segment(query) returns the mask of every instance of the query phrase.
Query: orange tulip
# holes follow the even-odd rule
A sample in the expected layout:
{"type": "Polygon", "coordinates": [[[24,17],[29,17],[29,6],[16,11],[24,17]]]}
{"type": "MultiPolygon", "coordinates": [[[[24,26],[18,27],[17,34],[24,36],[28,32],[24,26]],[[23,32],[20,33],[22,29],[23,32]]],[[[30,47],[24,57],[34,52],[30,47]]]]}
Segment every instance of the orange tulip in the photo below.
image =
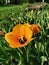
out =
{"type": "Polygon", "coordinates": [[[40,32],[41,30],[41,29],[40,25],[36,24],[32,24],[30,27],[31,31],[32,29],[33,34],[36,34],[40,32]]]}
{"type": "Polygon", "coordinates": [[[19,24],[15,26],[12,30],[12,32],[6,33],[5,36],[6,41],[8,42],[10,47],[15,48],[23,47],[28,45],[34,38],[32,38],[32,32],[28,24],[19,24]]]}

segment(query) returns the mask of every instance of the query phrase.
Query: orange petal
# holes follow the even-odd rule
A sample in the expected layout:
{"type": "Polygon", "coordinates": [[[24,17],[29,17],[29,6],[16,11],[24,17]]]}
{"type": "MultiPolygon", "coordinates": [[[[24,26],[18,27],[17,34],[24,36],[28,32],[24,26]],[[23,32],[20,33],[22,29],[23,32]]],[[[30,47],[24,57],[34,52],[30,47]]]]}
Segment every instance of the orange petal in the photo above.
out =
{"type": "Polygon", "coordinates": [[[35,39],[36,38],[32,38],[28,40],[25,42],[25,43],[20,46],[20,47],[24,47],[28,45],[31,41],[35,39]]]}
{"type": "Polygon", "coordinates": [[[33,35],[31,30],[29,26],[25,24],[24,25],[24,34],[27,39],[31,39],[32,35],[33,35]]]}
{"type": "Polygon", "coordinates": [[[40,25],[34,24],[32,24],[30,28],[34,34],[36,34],[40,32],[41,30],[41,29],[40,25]]]}
{"type": "Polygon", "coordinates": [[[24,24],[19,24],[15,26],[12,31],[14,32],[12,33],[17,35],[15,36],[21,36],[19,37],[24,36],[28,39],[30,39],[32,36],[32,31],[30,30],[30,26],[31,25],[27,24],[22,25],[24,24]]]}
{"type": "Polygon", "coordinates": [[[15,48],[17,48],[21,46],[21,45],[18,41],[16,35],[15,35],[11,32],[6,34],[5,33],[5,38],[8,43],[9,43],[10,47],[15,48]]]}
{"type": "Polygon", "coordinates": [[[23,24],[19,24],[15,26],[12,31],[14,35],[15,33],[16,35],[17,36],[23,36],[24,34],[24,25],[23,24]]]}
{"type": "Polygon", "coordinates": [[[28,23],[25,23],[25,25],[27,25],[28,27],[32,26],[28,23]]]}

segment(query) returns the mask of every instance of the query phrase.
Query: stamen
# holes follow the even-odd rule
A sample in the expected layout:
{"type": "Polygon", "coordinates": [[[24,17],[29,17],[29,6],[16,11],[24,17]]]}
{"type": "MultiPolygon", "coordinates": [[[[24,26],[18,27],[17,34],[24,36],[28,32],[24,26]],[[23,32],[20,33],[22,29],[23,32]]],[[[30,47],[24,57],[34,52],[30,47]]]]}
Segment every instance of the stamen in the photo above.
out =
{"type": "Polygon", "coordinates": [[[24,37],[23,38],[23,39],[26,43],[27,39],[24,37]]]}

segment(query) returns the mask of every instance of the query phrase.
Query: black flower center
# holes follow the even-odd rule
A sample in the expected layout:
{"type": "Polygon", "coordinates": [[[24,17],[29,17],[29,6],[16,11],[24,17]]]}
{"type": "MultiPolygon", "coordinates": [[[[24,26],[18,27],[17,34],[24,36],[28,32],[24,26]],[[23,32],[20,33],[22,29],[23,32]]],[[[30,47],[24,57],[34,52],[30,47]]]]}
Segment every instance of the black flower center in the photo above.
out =
{"type": "Polygon", "coordinates": [[[24,37],[20,37],[19,41],[22,45],[23,44],[28,40],[24,37]]]}

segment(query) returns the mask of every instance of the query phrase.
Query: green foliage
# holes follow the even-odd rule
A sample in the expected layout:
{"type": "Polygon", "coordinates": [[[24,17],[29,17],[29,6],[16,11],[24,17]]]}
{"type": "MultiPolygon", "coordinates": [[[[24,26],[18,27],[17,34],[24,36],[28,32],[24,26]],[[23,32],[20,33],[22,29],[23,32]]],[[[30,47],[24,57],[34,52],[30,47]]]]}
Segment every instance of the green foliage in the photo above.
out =
{"type": "Polygon", "coordinates": [[[30,3],[32,3],[36,2],[36,0],[29,0],[30,3]]]}
{"type": "Polygon", "coordinates": [[[0,5],[2,5],[6,3],[6,1],[4,0],[0,0],[0,5]]]}
{"type": "Polygon", "coordinates": [[[10,0],[10,3],[15,4],[17,4],[17,0],[10,0]]]}
{"type": "Polygon", "coordinates": [[[29,0],[10,0],[10,2],[14,4],[18,4],[29,3],[29,0]]]}
{"type": "Polygon", "coordinates": [[[37,38],[31,42],[30,43],[28,46],[21,48],[15,48],[17,49],[10,48],[4,37],[5,36],[0,36],[0,64],[7,65],[37,65],[35,64],[40,65],[49,65],[49,28],[48,27],[49,19],[48,15],[49,17],[49,8],[48,10],[49,5],[44,8],[40,9],[42,10],[37,10],[25,11],[25,7],[28,5],[24,4],[20,6],[13,6],[7,7],[9,6],[1,7],[0,8],[0,30],[4,31],[5,33],[10,32],[15,25],[19,23],[24,23],[29,22],[31,24],[35,23],[33,24],[39,24],[41,27],[41,32],[39,34],[35,34],[33,37],[37,38]]]}

